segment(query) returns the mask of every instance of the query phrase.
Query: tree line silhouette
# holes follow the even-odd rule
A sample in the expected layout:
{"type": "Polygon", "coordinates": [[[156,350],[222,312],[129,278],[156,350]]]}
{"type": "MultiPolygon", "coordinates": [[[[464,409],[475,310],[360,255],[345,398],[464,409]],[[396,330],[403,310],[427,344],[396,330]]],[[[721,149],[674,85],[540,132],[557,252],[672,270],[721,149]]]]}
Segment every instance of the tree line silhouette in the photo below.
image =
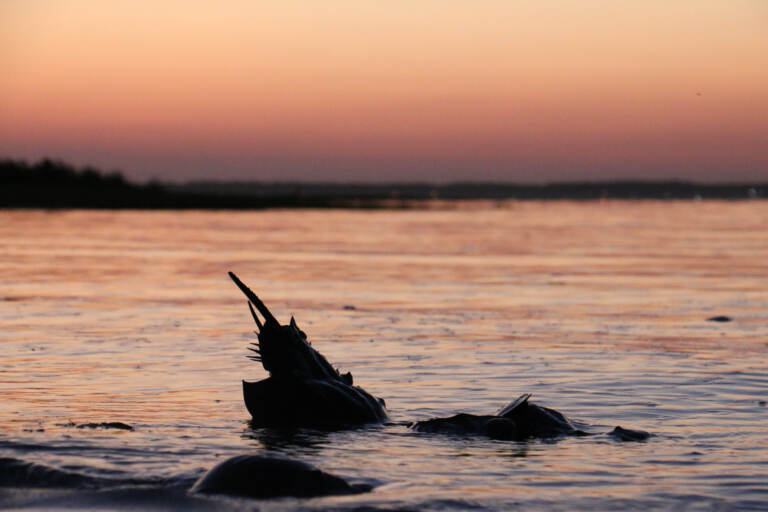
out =
{"type": "Polygon", "coordinates": [[[736,183],[706,184],[678,181],[571,182],[536,185],[504,183],[450,183],[446,184],[412,183],[371,184],[367,183],[289,183],[200,181],[181,184],[153,182],[142,184],[130,182],[118,171],[105,172],[90,166],[78,168],[64,162],[47,158],[31,164],[23,160],[0,159],[0,208],[197,209],[252,209],[285,207],[348,208],[419,208],[424,202],[437,199],[542,200],[566,199],[575,200],[618,199],[765,199],[768,185],[736,183]]]}

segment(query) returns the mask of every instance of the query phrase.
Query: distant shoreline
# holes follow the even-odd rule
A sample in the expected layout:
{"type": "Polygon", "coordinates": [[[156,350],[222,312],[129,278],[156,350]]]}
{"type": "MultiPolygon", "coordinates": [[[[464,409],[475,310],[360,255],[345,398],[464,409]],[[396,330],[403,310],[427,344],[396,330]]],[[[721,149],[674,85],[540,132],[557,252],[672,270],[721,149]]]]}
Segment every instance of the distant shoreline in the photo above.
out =
{"type": "Polygon", "coordinates": [[[709,184],[675,181],[562,182],[538,185],[470,182],[441,184],[415,183],[372,184],[235,182],[199,181],[182,184],[164,183],[137,184],[126,180],[119,172],[106,173],[94,168],[76,168],[63,162],[46,159],[30,164],[24,161],[6,159],[0,161],[0,208],[83,209],[191,209],[246,210],[286,208],[407,209],[445,208],[454,201],[561,200],[591,201],[596,200],[695,200],[702,199],[743,200],[768,198],[768,183],[721,183],[709,184]]]}

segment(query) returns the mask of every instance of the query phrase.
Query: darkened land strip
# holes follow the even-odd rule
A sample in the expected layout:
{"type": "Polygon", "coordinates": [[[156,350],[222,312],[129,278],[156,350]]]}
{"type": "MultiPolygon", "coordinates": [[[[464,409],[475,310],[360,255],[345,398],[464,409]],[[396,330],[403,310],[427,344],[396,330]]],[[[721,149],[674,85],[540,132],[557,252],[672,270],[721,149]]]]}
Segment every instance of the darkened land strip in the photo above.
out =
{"type": "Polygon", "coordinates": [[[182,184],[160,183],[138,184],[127,181],[119,172],[106,173],[90,167],[76,168],[63,162],[46,159],[29,165],[26,161],[6,159],[0,161],[0,208],[82,208],[105,209],[253,209],[276,208],[418,208],[433,200],[503,200],[507,199],[530,200],[663,199],[763,199],[768,191],[768,183],[740,183],[705,184],[677,181],[659,182],[641,181],[556,183],[537,185],[474,182],[441,184],[415,183],[371,184],[232,182],[205,181],[182,184]]]}

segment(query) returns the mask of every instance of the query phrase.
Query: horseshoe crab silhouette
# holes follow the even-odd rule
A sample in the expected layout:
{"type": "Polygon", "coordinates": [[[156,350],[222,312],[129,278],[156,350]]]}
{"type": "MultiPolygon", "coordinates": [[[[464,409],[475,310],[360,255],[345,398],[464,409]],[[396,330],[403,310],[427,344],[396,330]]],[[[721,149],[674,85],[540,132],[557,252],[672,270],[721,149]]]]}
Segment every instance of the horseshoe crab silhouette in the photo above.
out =
{"type": "Polygon", "coordinates": [[[289,325],[282,325],[258,297],[233,273],[229,271],[229,276],[246,296],[251,314],[258,328],[257,335],[259,341],[249,348],[254,354],[248,357],[260,363],[269,374],[268,378],[255,382],[242,381],[245,405],[252,417],[254,426],[340,427],[383,422],[388,418],[384,400],[371,395],[362,388],[354,385],[351,373],[340,374],[308,341],[307,336],[298,326],[292,316],[289,325]],[[260,313],[264,320],[260,320],[254,308],[260,313]]]}
{"type": "MultiPolygon", "coordinates": [[[[556,410],[534,404],[529,402],[530,393],[525,393],[492,415],[476,415],[461,413],[450,417],[438,418],[410,423],[410,428],[419,432],[455,434],[465,435],[470,434],[486,435],[494,439],[520,441],[533,438],[554,438],[564,436],[582,436],[593,435],[578,428],[565,416],[556,410]]],[[[640,430],[631,430],[617,426],[608,435],[618,441],[641,441],[650,437],[650,433],[640,430]]]]}

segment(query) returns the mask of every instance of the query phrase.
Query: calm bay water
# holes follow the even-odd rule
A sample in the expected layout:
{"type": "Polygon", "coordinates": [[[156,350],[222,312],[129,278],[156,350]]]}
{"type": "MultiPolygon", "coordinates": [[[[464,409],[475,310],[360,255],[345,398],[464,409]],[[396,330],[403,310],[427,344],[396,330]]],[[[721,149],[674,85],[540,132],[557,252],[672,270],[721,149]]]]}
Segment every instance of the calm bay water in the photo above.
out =
{"type": "Polygon", "coordinates": [[[506,510],[510,509],[599,510],[651,509],[726,510],[768,509],[768,202],[542,202],[460,205],[449,211],[93,212],[0,211],[0,456],[5,463],[31,462],[117,484],[0,488],[0,508],[177,509],[225,509],[506,510]],[[244,299],[225,274],[232,269],[286,322],[292,313],[318,349],[373,394],[386,398],[393,423],[340,432],[280,431],[249,428],[239,381],[266,376],[261,367],[243,357],[254,336],[244,299]],[[353,481],[376,484],[373,493],[349,497],[257,501],[188,495],[186,488],[208,468],[231,455],[268,452],[300,459],[353,481]],[[524,392],[534,393],[531,401],[558,409],[596,436],[524,443],[412,433],[406,422],[459,412],[490,413],[524,392]],[[604,435],[616,425],[650,431],[655,436],[642,443],[619,443],[604,435]],[[130,424],[135,430],[77,429],[73,424],[114,421],[130,424]],[[728,324],[706,321],[717,314],[733,318],[728,324]]]}

